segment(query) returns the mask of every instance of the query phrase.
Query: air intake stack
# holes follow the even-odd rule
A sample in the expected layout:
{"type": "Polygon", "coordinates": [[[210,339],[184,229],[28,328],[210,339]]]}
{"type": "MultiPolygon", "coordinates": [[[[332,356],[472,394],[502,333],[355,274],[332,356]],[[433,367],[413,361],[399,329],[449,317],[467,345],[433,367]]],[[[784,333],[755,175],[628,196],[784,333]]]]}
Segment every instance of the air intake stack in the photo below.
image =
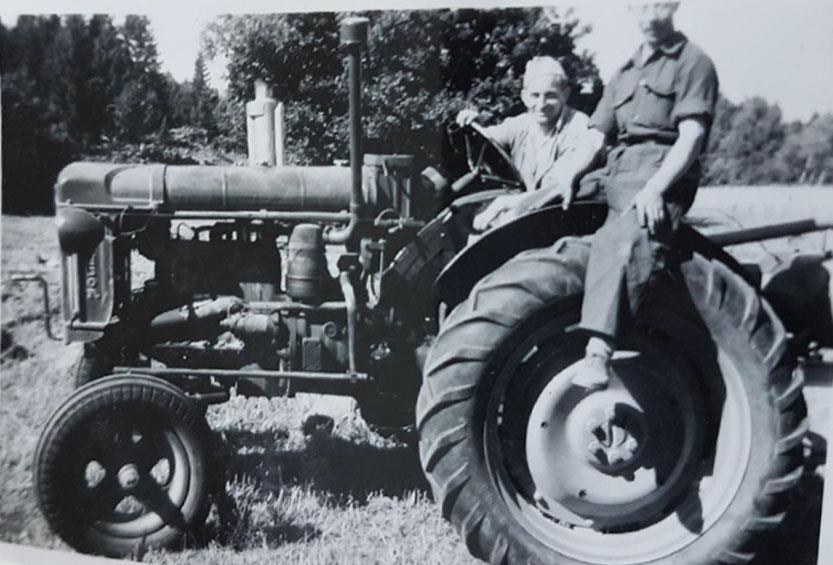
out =
{"type": "Polygon", "coordinates": [[[362,139],[361,116],[361,68],[360,64],[361,52],[367,45],[368,38],[369,20],[363,17],[348,17],[341,22],[340,33],[341,43],[348,55],[349,93],[349,136],[350,160],[352,189],[351,212],[360,215],[364,207],[362,191],[362,139]]]}

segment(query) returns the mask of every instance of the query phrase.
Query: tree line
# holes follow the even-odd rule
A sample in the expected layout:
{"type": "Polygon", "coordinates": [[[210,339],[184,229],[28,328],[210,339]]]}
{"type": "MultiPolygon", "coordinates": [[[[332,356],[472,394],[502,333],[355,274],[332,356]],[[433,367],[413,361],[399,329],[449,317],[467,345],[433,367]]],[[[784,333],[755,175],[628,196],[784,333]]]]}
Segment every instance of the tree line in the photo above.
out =
{"type": "Polygon", "coordinates": [[[171,142],[169,131],[186,125],[196,127],[211,135],[216,133],[215,113],[219,103],[218,93],[209,87],[204,57],[200,56],[195,63],[194,79],[181,83],[161,72],[157,48],[147,17],[130,15],[117,26],[109,15],[21,16],[13,27],[8,28],[0,21],[0,80],[2,111],[3,208],[5,212],[49,212],[52,207],[52,186],[60,169],[71,161],[83,158],[106,158],[116,155],[126,158],[178,158],[176,151],[163,151],[171,142]],[[143,146],[141,154],[131,154],[123,148],[150,140],[150,149],[143,146]]]}
{"type": "MultiPolygon", "coordinates": [[[[252,98],[255,78],[265,79],[286,108],[286,155],[293,164],[327,164],[347,157],[346,71],[339,50],[338,28],[342,13],[221,16],[207,28],[191,81],[180,82],[160,71],[159,54],[146,16],[128,16],[117,24],[110,16],[21,16],[12,28],[0,23],[0,78],[2,86],[3,209],[7,212],[50,212],[52,205],[52,186],[59,169],[75,159],[94,159],[133,162],[205,163],[234,161],[246,150],[244,102],[252,98]],[[228,61],[229,89],[223,96],[209,86],[205,60],[222,52],[228,61]]],[[[591,30],[566,11],[554,8],[533,9],[398,11],[371,12],[370,44],[364,62],[364,123],[367,152],[412,153],[425,165],[444,161],[444,125],[462,106],[473,105],[484,110],[483,121],[490,122],[524,110],[517,95],[525,62],[534,55],[549,54],[560,59],[572,77],[574,95],[570,104],[591,113],[604,88],[591,55],[576,53],[576,41],[591,30]]],[[[815,116],[806,123],[784,121],[779,108],[758,97],[735,103],[721,97],[705,159],[705,184],[833,183],[833,114],[815,116]]]]}

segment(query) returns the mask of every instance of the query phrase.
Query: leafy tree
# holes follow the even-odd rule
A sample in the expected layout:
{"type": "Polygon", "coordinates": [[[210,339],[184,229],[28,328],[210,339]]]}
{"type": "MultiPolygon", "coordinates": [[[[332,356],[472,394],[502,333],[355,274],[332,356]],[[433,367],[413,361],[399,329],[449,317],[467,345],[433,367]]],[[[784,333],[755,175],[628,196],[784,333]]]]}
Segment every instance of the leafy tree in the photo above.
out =
{"type": "Polygon", "coordinates": [[[168,109],[167,113],[168,123],[169,127],[180,127],[190,124],[193,108],[193,100],[194,96],[192,86],[189,80],[179,84],[172,75],[166,74],[165,78],[168,95],[168,109]]]}
{"type": "Polygon", "coordinates": [[[6,211],[49,211],[52,207],[52,187],[58,173],[63,166],[87,153],[97,144],[118,135],[123,127],[126,139],[156,131],[164,121],[167,110],[165,84],[158,72],[158,60],[147,18],[127,17],[124,26],[116,27],[109,16],[97,15],[88,18],[76,15],[62,17],[54,16],[21,16],[13,28],[0,27],[0,71],[2,75],[2,128],[3,186],[3,206],[6,211]]]}
{"type": "MultiPolygon", "coordinates": [[[[580,81],[598,85],[598,73],[590,58],[575,56],[575,39],[586,31],[569,13],[550,9],[515,9],[483,11],[390,11],[365,13],[371,20],[369,49],[364,67],[363,109],[367,151],[412,153],[426,161],[436,162],[441,153],[442,123],[469,102],[490,110],[492,120],[520,111],[518,94],[523,65],[532,55],[545,53],[561,57],[580,81]]],[[[345,95],[346,73],[338,53],[340,13],[223,16],[209,28],[205,41],[209,54],[221,52],[227,56],[231,98],[239,103],[251,98],[255,78],[262,78],[272,85],[276,98],[286,104],[288,160],[299,163],[327,163],[347,156],[347,100],[345,95]]]]}
{"type": "Polygon", "coordinates": [[[152,82],[143,77],[129,81],[115,100],[115,124],[121,139],[128,141],[137,141],[141,136],[155,131],[160,128],[164,118],[162,111],[163,104],[152,82]]]}
{"type": "Polygon", "coordinates": [[[77,154],[78,146],[70,134],[67,117],[66,72],[53,77],[52,59],[60,53],[55,45],[62,33],[62,41],[67,39],[59,17],[21,16],[16,25],[5,36],[0,56],[2,77],[2,113],[3,208],[5,212],[48,211],[52,206],[52,186],[58,171],[77,154]]]}
{"type": "Polygon", "coordinates": [[[708,145],[701,159],[704,171],[703,180],[703,185],[713,185],[726,184],[729,180],[733,164],[734,155],[730,153],[732,148],[726,146],[723,140],[731,130],[733,117],[739,108],[720,93],[716,104],[715,117],[711,126],[708,145]]]}
{"type": "Polygon", "coordinates": [[[773,158],[783,142],[785,134],[785,127],[782,121],[780,108],[776,105],[770,105],[760,97],[754,97],[744,101],[725,115],[716,120],[716,135],[707,157],[709,168],[708,174],[709,180],[721,184],[755,184],[766,183],[769,179],[783,176],[780,172],[775,170],[773,158]]]}
{"type": "Polygon", "coordinates": [[[223,151],[240,153],[245,154],[247,150],[246,135],[246,115],[243,106],[228,96],[224,96],[219,99],[214,111],[214,119],[218,133],[214,138],[214,144],[223,151]]]}
{"type": "Polygon", "coordinates": [[[783,143],[776,153],[774,160],[774,169],[781,173],[780,177],[772,181],[805,184],[828,184],[833,182],[833,115],[828,113],[820,116],[813,116],[808,124],[794,123],[789,126],[783,143]]]}

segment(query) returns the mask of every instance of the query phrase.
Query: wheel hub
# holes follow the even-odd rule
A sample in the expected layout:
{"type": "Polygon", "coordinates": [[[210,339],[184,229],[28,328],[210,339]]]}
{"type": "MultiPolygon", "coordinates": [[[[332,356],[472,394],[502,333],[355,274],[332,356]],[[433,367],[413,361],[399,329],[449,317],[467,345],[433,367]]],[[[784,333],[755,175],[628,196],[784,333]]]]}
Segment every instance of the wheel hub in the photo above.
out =
{"type": "Polygon", "coordinates": [[[686,375],[669,376],[665,371],[657,371],[658,362],[649,355],[620,355],[614,358],[610,385],[603,391],[590,391],[571,385],[576,366],[572,365],[552,376],[535,401],[527,425],[526,452],[529,471],[535,488],[533,499],[542,514],[561,523],[607,529],[626,529],[662,513],[682,482],[678,480],[698,454],[694,435],[696,415],[692,408],[695,394],[690,391],[686,375]]]}
{"type": "Polygon", "coordinates": [[[587,438],[586,449],[588,456],[588,461],[600,470],[611,472],[623,469],[637,459],[641,453],[641,448],[645,440],[644,420],[640,411],[617,411],[616,405],[609,405],[599,417],[591,417],[586,421],[587,438]]]}
{"type": "Polygon", "coordinates": [[[118,471],[117,475],[118,483],[123,490],[132,490],[139,484],[140,478],[140,474],[138,468],[133,464],[126,464],[118,471]]]}

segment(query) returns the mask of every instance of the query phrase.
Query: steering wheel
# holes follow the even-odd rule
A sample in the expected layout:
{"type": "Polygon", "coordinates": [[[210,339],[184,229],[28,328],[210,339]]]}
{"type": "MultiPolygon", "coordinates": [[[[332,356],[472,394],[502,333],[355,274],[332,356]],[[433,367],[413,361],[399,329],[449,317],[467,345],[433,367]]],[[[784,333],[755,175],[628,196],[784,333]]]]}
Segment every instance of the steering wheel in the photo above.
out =
{"type": "Polygon", "coordinates": [[[466,126],[459,126],[455,123],[447,127],[449,141],[454,152],[464,155],[468,170],[452,184],[452,191],[461,192],[477,180],[491,188],[499,187],[506,188],[524,188],[524,184],[519,173],[507,152],[490,138],[482,127],[476,123],[472,123],[466,126]]]}

